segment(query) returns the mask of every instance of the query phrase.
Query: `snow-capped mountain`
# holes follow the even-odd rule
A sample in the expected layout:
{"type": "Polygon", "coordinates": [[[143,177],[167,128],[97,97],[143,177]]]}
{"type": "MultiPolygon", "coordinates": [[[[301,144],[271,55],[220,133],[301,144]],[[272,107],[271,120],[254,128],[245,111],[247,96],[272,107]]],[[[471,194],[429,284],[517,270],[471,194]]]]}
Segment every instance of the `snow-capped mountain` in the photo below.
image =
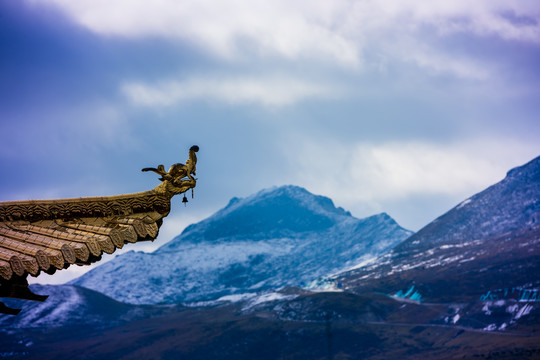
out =
{"type": "Polygon", "coordinates": [[[378,255],[390,249],[410,236],[411,232],[400,227],[391,217],[384,213],[359,220],[341,208],[336,208],[329,198],[314,195],[302,188],[293,185],[264,190],[244,199],[233,198],[226,207],[205,220],[187,227],[182,234],[152,253],[131,252],[124,254],[71,282],[101,292],[119,301],[138,304],[174,303],[215,299],[230,294],[251,292],[288,285],[297,286],[322,276],[353,266],[367,257],[378,255]]]}
{"type": "Polygon", "coordinates": [[[343,274],[340,280],[352,290],[361,292],[365,289],[381,291],[390,294],[414,286],[420,297],[427,301],[459,301],[488,300],[529,301],[531,297],[523,294],[538,294],[540,281],[540,156],[526,164],[509,171],[505,179],[462,202],[380,258],[365,266],[343,274]]]}
{"type": "Polygon", "coordinates": [[[401,245],[398,249],[431,248],[439,244],[453,244],[457,243],[524,231],[529,232],[539,228],[540,224],[540,157],[539,157],[522,166],[512,169],[502,181],[465,200],[452,209],[429,224],[401,245]]]}

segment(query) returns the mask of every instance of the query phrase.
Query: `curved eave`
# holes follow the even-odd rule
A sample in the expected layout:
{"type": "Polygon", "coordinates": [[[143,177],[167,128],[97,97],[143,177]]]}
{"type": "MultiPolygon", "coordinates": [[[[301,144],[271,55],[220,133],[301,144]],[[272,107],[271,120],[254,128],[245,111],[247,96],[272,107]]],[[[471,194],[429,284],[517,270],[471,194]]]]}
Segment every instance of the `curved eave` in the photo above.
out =
{"type": "Polygon", "coordinates": [[[170,212],[170,198],[149,191],[140,193],[107,197],[9,202],[0,203],[0,281],[4,282],[9,281],[14,277],[38,276],[42,271],[53,274],[56,270],[64,269],[73,264],[88,265],[100,260],[103,253],[112,253],[126,244],[156,239],[163,218],[170,212]]]}

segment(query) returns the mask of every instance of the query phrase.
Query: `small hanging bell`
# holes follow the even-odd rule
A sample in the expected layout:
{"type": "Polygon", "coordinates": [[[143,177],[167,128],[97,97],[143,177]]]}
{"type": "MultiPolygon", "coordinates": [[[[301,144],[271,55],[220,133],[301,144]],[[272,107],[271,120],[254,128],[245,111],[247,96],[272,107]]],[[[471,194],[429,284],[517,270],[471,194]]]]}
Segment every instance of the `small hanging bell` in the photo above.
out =
{"type": "Polygon", "coordinates": [[[184,203],[185,207],[186,205],[188,201],[188,200],[185,194],[184,195],[184,196],[182,200],[182,203],[184,203]]]}

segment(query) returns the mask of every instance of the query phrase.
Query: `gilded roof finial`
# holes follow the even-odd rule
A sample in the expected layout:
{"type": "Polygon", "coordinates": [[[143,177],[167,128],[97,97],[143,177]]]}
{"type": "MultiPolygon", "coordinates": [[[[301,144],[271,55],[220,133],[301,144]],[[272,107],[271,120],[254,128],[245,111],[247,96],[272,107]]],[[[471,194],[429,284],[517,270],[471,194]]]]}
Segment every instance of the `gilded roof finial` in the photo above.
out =
{"type": "Polygon", "coordinates": [[[142,168],[143,172],[151,171],[161,175],[160,179],[162,183],[152,190],[159,194],[171,198],[175,195],[183,193],[190,189],[193,189],[196,185],[196,178],[192,177],[196,174],[196,167],[197,159],[196,154],[199,150],[199,146],[195,145],[189,149],[189,158],[186,162],[186,164],[178,163],[171,166],[168,171],[165,171],[164,165],[160,165],[156,168],[142,168]]]}

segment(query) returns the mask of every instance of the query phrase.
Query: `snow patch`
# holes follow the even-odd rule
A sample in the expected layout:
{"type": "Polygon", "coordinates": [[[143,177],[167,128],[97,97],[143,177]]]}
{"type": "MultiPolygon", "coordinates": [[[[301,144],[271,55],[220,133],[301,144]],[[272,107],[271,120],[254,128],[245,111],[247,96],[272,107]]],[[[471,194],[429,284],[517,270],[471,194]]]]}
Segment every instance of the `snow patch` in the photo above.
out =
{"type": "Polygon", "coordinates": [[[459,209],[463,207],[471,202],[471,201],[470,197],[469,199],[467,199],[462,202],[458,205],[456,209],[459,209]]]}
{"type": "Polygon", "coordinates": [[[291,300],[297,297],[299,295],[285,295],[280,293],[272,292],[274,293],[270,293],[259,296],[249,302],[249,307],[251,307],[267,302],[281,300],[291,300]]]}
{"type": "Polygon", "coordinates": [[[519,308],[519,305],[517,304],[513,304],[515,305],[511,305],[506,308],[506,312],[511,314],[516,313],[519,308]]]}
{"type": "Polygon", "coordinates": [[[238,294],[223,296],[216,300],[218,302],[230,302],[234,303],[236,302],[245,301],[257,296],[257,294],[255,293],[246,293],[242,294],[238,294]]]}
{"type": "Polygon", "coordinates": [[[368,257],[363,257],[365,258],[355,265],[349,268],[343,270],[338,273],[341,273],[353,270],[364,267],[370,265],[371,265],[379,258],[376,256],[366,256],[368,257]]]}
{"type": "Polygon", "coordinates": [[[525,304],[517,313],[514,317],[515,320],[517,320],[524,316],[528,315],[531,311],[533,308],[533,306],[529,304],[525,304]]]}
{"type": "Polygon", "coordinates": [[[291,300],[297,297],[299,295],[287,295],[277,292],[268,292],[263,294],[253,293],[246,293],[230,295],[225,296],[221,297],[215,301],[211,302],[215,304],[220,302],[241,303],[245,303],[241,310],[246,311],[258,305],[268,302],[276,301],[281,300],[291,300]]]}
{"type": "Polygon", "coordinates": [[[307,284],[304,289],[315,292],[342,292],[342,284],[337,282],[337,280],[333,278],[320,278],[315,280],[314,280],[307,284]]]}

